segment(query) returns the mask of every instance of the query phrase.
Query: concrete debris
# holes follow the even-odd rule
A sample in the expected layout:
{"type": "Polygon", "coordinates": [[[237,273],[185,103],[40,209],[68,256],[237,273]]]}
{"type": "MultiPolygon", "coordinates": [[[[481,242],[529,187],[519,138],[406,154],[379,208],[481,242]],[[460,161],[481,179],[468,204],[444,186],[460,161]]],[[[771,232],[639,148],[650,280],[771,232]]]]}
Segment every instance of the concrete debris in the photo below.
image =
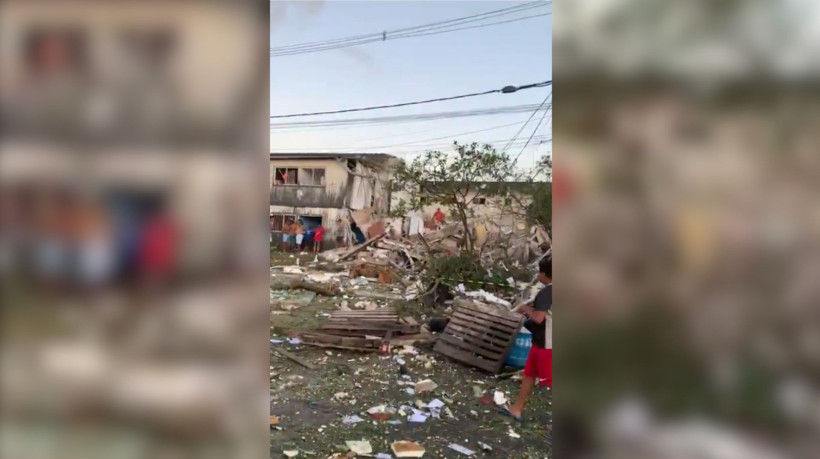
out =
{"type": "Polygon", "coordinates": [[[415,384],[414,389],[416,394],[422,394],[420,393],[430,392],[436,389],[439,386],[433,381],[428,379],[426,380],[420,381],[415,384]]]}
{"type": "Polygon", "coordinates": [[[391,444],[391,449],[397,458],[419,458],[424,456],[425,448],[415,442],[405,441],[398,441],[391,444]]]}
{"type": "Polygon", "coordinates": [[[350,451],[358,455],[371,455],[373,451],[372,447],[369,441],[362,440],[360,441],[346,441],[346,445],[350,451]]]}

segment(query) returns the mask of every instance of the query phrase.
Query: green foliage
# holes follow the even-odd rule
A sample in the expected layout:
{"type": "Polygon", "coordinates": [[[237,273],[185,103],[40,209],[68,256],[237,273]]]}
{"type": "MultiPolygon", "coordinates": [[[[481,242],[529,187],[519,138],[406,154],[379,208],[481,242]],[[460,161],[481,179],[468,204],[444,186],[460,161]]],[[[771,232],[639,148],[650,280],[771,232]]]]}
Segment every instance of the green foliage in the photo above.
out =
{"type": "Polygon", "coordinates": [[[528,219],[531,224],[538,224],[543,225],[547,228],[551,226],[552,216],[552,186],[551,182],[543,182],[537,184],[533,196],[533,201],[528,205],[526,210],[528,219]]]}
{"type": "MultiPolygon", "coordinates": [[[[392,191],[405,191],[409,198],[399,199],[393,210],[393,215],[405,215],[408,210],[419,210],[425,205],[435,205],[449,208],[451,215],[462,224],[464,233],[468,234],[467,218],[473,216],[472,204],[479,198],[494,195],[501,195],[506,192],[505,187],[492,187],[482,186],[483,182],[507,182],[513,175],[514,163],[505,153],[498,153],[491,145],[463,144],[454,143],[454,153],[449,154],[439,151],[429,151],[410,162],[402,162],[393,170],[392,191]]],[[[466,248],[470,252],[474,251],[474,241],[467,237],[466,248]]]]}
{"type": "Polygon", "coordinates": [[[512,289],[506,281],[510,276],[517,280],[528,281],[532,279],[533,273],[524,268],[511,270],[494,267],[488,270],[483,267],[476,255],[467,252],[454,256],[437,256],[430,261],[422,279],[425,285],[431,285],[437,281],[453,287],[461,283],[469,290],[477,290],[481,289],[491,292],[506,292],[512,289]]]}

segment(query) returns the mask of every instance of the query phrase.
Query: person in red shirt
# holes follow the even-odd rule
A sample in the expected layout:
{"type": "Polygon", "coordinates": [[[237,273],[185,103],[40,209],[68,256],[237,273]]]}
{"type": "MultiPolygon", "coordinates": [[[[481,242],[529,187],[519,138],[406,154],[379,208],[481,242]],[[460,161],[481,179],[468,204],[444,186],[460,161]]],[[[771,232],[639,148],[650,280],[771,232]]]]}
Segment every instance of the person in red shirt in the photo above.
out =
{"type": "Polygon", "coordinates": [[[443,223],[445,218],[445,214],[443,212],[440,208],[437,208],[436,212],[435,212],[433,217],[436,224],[439,225],[443,223]]]}
{"type": "Polygon", "coordinates": [[[320,225],[315,229],[313,239],[313,248],[314,254],[319,254],[320,248],[325,230],[323,226],[320,225]]]}

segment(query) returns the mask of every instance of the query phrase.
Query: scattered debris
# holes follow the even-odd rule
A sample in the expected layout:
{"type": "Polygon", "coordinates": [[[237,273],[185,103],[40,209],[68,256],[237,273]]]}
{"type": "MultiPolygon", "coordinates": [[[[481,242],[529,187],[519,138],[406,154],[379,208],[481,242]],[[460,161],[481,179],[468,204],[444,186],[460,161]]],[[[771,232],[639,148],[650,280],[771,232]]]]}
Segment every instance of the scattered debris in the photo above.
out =
{"type": "Polygon", "coordinates": [[[351,415],[349,416],[344,416],[342,422],[346,425],[353,425],[363,421],[365,420],[357,415],[351,415]]]}
{"type": "Polygon", "coordinates": [[[414,387],[415,394],[419,394],[433,391],[439,386],[433,381],[429,379],[417,382],[414,387]]]}
{"type": "Polygon", "coordinates": [[[488,452],[493,450],[492,446],[489,445],[480,441],[479,440],[478,444],[481,449],[488,452]]]}
{"type": "Polygon", "coordinates": [[[464,447],[460,445],[453,443],[448,446],[449,448],[454,450],[462,454],[467,456],[471,456],[475,454],[475,452],[464,447]]]}
{"type": "Polygon", "coordinates": [[[391,449],[397,458],[418,458],[424,456],[425,450],[422,446],[415,442],[407,441],[398,441],[391,444],[391,449]]]}
{"type": "Polygon", "coordinates": [[[297,450],[284,450],[283,453],[286,457],[291,458],[295,457],[299,455],[299,451],[297,450]]]}
{"type": "Polygon", "coordinates": [[[495,404],[498,405],[504,405],[508,403],[508,401],[504,393],[500,391],[495,391],[493,399],[495,404]]]}
{"type": "Polygon", "coordinates": [[[359,441],[346,441],[346,445],[349,450],[357,455],[371,455],[373,451],[370,442],[365,440],[359,441]]]}
{"type": "Polygon", "coordinates": [[[311,364],[296,356],[288,352],[278,348],[274,348],[273,351],[304,367],[312,370],[316,370],[316,366],[311,364]]]}

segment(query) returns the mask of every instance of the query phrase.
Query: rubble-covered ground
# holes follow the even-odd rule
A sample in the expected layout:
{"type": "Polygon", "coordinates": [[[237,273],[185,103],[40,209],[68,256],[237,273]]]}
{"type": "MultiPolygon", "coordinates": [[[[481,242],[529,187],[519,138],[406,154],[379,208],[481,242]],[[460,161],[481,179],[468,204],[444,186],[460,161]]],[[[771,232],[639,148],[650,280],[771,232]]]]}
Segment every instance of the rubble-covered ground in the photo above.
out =
{"type": "MultiPolygon", "coordinates": [[[[276,417],[279,423],[271,428],[270,447],[271,457],[284,457],[284,451],[299,451],[298,457],[325,458],[335,453],[347,453],[346,441],[368,440],[374,452],[391,454],[390,446],[393,441],[406,440],[417,442],[426,449],[425,458],[446,458],[467,457],[448,446],[455,443],[475,452],[475,457],[520,458],[546,458],[552,456],[549,425],[551,416],[550,395],[544,388],[535,389],[521,424],[499,414],[499,408],[492,399],[498,390],[509,399],[517,396],[520,380],[514,378],[499,378],[449,360],[422,347],[395,347],[390,356],[285,343],[271,345],[271,418],[276,417]],[[428,416],[432,410],[416,407],[417,399],[426,404],[436,400],[444,403],[438,418],[431,416],[422,423],[407,422],[413,407],[428,416]],[[431,393],[411,394],[414,383],[429,378],[439,386],[431,393]],[[398,411],[404,405],[405,416],[397,412],[374,419],[367,410],[384,404],[384,411],[398,411]],[[311,370],[278,354],[273,348],[285,350],[318,369],[311,370]],[[406,374],[402,376],[396,357],[405,361],[406,374]],[[345,417],[357,416],[362,420],[345,424],[345,417]]],[[[322,314],[338,310],[342,301],[354,303],[363,299],[317,296],[309,305],[288,311],[271,309],[271,339],[285,339],[291,330],[315,330],[325,319],[322,314]]],[[[415,304],[402,301],[376,300],[379,305],[397,307],[403,315],[413,315],[417,319],[428,318],[415,304]]],[[[296,257],[272,251],[271,265],[295,265],[296,257]]],[[[358,288],[391,291],[391,286],[369,283],[358,288]]],[[[314,256],[299,257],[301,267],[307,265],[314,256]]]]}

